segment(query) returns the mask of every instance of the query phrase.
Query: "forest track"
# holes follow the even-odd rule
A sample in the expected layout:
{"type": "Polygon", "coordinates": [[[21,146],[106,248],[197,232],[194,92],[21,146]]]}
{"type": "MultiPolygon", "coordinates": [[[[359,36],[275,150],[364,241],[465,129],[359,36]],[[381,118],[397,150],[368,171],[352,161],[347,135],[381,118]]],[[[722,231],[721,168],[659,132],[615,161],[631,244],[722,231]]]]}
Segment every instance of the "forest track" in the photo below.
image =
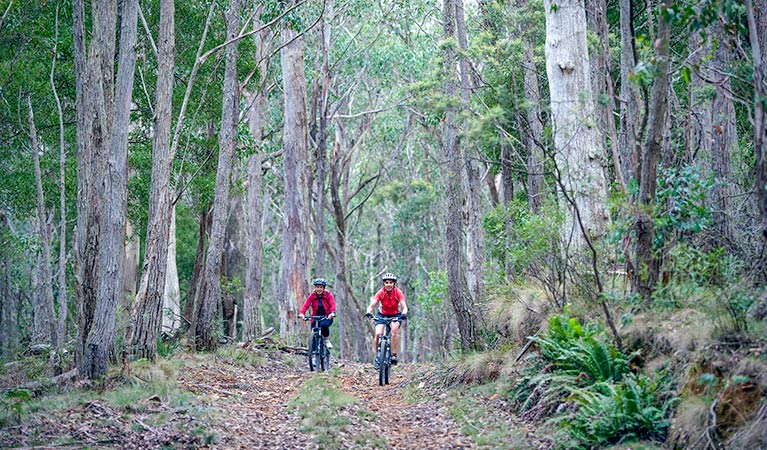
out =
{"type": "Polygon", "coordinates": [[[184,374],[179,383],[194,392],[203,380],[207,380],[209,406],[217,410],[214,428],[221,441],[211,446],[215,448],[305,449],[310,448],[467,449],[475,448],[471,441],[460,433],[460,428],[452,419],[446,410],[433,400],[409,401],[405,392],[409,375],[416,367],[407,363],[393,367],[391,385],[378,386],[378,372],[369,364],[337,362],[329,373],[310,373],[303,357],[291,355],[266,364],[260,368],[225,370],[218,366],[198,369],[184,374]],[[314,378],[314,383],[333,385],[354,399],[352,403],[337,407],[317,407],[316,415],[330,415],[320,421],[311,411],[308,418],[303,418],[294,401],[298,396],[312,397],[305,384],[314,378]]]}
{"type": "Polygon", "coordinates": [[[334,368],[328,373],[310,373],[304,356],[275,351],[256,351],[243,348],[235,357],[192,354],[183,354],[171,362],[177,367],[177,389],[164,392],[163,384],[141,384],[130,403],[119,406],[110,398],[110,389],[137,390],[129,385],[115,384],[100,396],[86,390],[75,394],[80,400],[26,414],[22,422],[9,426],[0,426],[0,448],[191,449],[207,448],[214,449],[472,449],[477,447],[461,431],[448,412],[446,403],[422,393],[418,400],[412,399],[412,374],[424,367],[409,363],[393,367],[391,385],[378,386],[378,372],[369,364],[334,362],[334,368]]]}

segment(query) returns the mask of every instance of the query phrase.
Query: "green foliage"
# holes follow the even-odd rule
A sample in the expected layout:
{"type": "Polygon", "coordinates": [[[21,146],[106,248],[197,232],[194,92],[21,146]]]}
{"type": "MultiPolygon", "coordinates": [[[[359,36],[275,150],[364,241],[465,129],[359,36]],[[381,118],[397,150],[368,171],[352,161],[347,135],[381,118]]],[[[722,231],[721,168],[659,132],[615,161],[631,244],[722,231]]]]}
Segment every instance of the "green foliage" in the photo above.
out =
{"type": "Polygon", "coordinates": [[[654,377],[632,374],[629,364],[630,357],[617,350],[608,341],[604,331],[569,316],[567,307],[563,315],[552,316],[548,331],[541,336],[532,338],[539,344],[541,358],[533,361],[523,377],[512,387],[511,396],[523,411],[538,409],[554,415],[550,423],[559,426],[561,434],[556,438],[562,448],[591,448],[624,439],[663,439],[669,426],[668,417],[677,400],[673,397],[671,377],[664,374],[654,377]]]}
{"type": "Polygon", "coordinates": [[[524,273],[530,269],[537,269],[548,265],[551,256],[556,250],[562,217],[554,203],[550,202],[546,204],[540,214],[532,214],[525,199],[516,198],[507,207],[499,206],[484,217],[484,228],[488,242],[488,252],[490,257],[498,261],[500,265],[509,264],[514,273],[524,273]]]}
{"type": "Polygon", "coordinates": [[[570,399],[578,405],[574,412],[554,419],[567,433],[569,438],[566,442],[566,448],[592,448],[609,443],[637,439],[664,440],[670,424],[668,418],[672,409],[679,400],[672,395],[672,380],[666,373],[652,377],[630,373],[617,382],[601,382],[582,389],[573,389],[570,399]]]}
{"type": "Polygon", "coordinates": [[[712,186],[712,182],[701,175],[698,167],[690,165],[677,169],[673,168],[662,169],[659,174],[654,213],[655,221],[655,247],[660,248],[673,238],[681,239],[699,232],[708,227],[711,222],[711,213],[705,204],[706,196],[712,186]]]}
{"type": "Polygon", "coordinates": [[[616,349],[612,344],[608,343],[605,334],[595,329],[588,327],[584,327],[574,318],[563,315],[556,315],[551,318],[548,332],[544,336],[532,338],[538,343],[542,355],[555,366],[557,373],[577,377],[580,385],[600,382],[620,380],[629,370],[628,358],[616,349]]]}
{"type": "Polygon", "coordinates": [[[3,393],[0,403],[0,425],[6,426],[7,425],[18,423],[23,419],[26,407],[32,399],[32,395],[30,391],[26,389],[6,389],[3,393]]]}

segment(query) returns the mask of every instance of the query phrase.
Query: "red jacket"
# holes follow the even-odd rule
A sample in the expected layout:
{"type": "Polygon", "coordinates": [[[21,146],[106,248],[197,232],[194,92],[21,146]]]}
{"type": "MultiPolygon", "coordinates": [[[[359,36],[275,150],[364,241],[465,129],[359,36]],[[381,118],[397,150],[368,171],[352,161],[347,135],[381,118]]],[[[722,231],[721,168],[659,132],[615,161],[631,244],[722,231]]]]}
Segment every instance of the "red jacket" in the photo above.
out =
{"type": "MultiPolygon", "coordinates": [[[[315,316],[319,306],[319,298],[315,292],[311,293],[298,313],[305,314],[307,310],[311,307],[313,316],[314,314],[315,316]]],[[[336,312],[336,306],[334,298],[330,291],[325,290],[322,296],[322,301],[325,311],[325,316],[336,312]]]]}

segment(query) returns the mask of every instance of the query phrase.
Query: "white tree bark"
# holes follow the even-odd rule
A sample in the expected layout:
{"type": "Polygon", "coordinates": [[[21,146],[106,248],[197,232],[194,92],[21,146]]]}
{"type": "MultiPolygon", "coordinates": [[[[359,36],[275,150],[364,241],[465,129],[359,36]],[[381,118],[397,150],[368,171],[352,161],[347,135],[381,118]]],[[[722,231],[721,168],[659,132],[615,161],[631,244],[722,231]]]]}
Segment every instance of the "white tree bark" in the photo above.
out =
{"type": "MultiPolygon", "coordinates": [[[[213,209],[213,218],[204,275],[204,288],[201,294],[199,310],[195,334],[197,348],[211,350],[217,347],[213,327],[218,304],[221,300],[221,259],[226,228],[229,202],[229,189],[232,160],[236,145],[236,128],[239,116],[239,88],[237,76],[238,41],[233,41],[226,45],[226,57],[222,103],[222,116],[218,142],[219,146],[219,153],[213,209]]],[[[240,0],[231,0],[226,16],[227,28],[227,41],[230,41],[238,35],[240,21],[240,0]]]]}
{"type": "Polygon", "coordinates": [[[163,298],[162,317],[162,332],[169,335],[174,335],[180,327],[180,319],[181,315],[180,304],[180,292],[176,259],[176,216],[175,207],[172,208],[168,241],[167,260],[167,268],[165,278],[165,285],[163,298]]]}
{"type": "MultiPolygon", "coordinates": [[[[605,209],[607,188],[603,168],[605,157],[595,118],[590,76],[591,72],[587,50],[586,33],[586,21],[583,2],[575,0],[554,1],[545,0],[546,20],[546,61],[550,92],[552,119],[554,129],[555,159],[562,176],[562,181],[565,189],[575,202],[586,232],[593,238],[601,235],[606,224],[607,214],[605,209]]],[[[562,201],[563,208],[568,211],[562,237],[568,242],[571,237],[576,250],[585,248],[585,240],[578,226],[574,209],[562,201]]]]}
{"type": "Polygon", "coordinates": [[[284,183],[285,187],[284,232],[282,244],[278,289],[280,332],[285,336],[295,334],[297,322],[297,309],[304,299],[308,286],[307,246],[306,229],[306,181],[305,172],[307,157],[307,140],[306,81],[305,76],[303,42],[291,25],[287,24],[281,29],[281,62],[283,77],[284,106],[283,149],[284,183]]]}

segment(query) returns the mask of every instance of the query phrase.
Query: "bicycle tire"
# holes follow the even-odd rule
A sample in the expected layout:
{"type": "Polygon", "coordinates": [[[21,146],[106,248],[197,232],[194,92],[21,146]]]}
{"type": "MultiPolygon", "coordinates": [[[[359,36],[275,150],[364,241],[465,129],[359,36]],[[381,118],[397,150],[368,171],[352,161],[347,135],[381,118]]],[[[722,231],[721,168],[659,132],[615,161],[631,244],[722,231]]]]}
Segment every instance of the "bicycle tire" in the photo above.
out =
{"type": "Polygon", "coordinates": [[[317,349],[319,343],[317,335],[313,335],[310,342],[309,352],[308,359],[310,372],[314,372],[315,370],[319,371],[320,367],[319,360],[319,355],[317,349]]]}
{"type": "Polygon", "coordinates": [[[385,352],[385,362],[386,360],[384,375],[384,383],[388,385],[390,382],[391,360],[391,350],[389,346],[387,344],[385,352]]]}
{"type": "Polygon", "coordinates": [[[322,362],[322,368],[325,372],[326,371],[330,370],[330,352],[327,346],[323,345],[323,350],[322,352],[323,356],[321,360],[322,362]]]}
{"type": "Polygon", "coordinates": [[[378,355],[379,367],[379,386],[383,386],[385,383],[385,375],[387,362],[385,359],[385,346],[380,346],[378,355]]]}

